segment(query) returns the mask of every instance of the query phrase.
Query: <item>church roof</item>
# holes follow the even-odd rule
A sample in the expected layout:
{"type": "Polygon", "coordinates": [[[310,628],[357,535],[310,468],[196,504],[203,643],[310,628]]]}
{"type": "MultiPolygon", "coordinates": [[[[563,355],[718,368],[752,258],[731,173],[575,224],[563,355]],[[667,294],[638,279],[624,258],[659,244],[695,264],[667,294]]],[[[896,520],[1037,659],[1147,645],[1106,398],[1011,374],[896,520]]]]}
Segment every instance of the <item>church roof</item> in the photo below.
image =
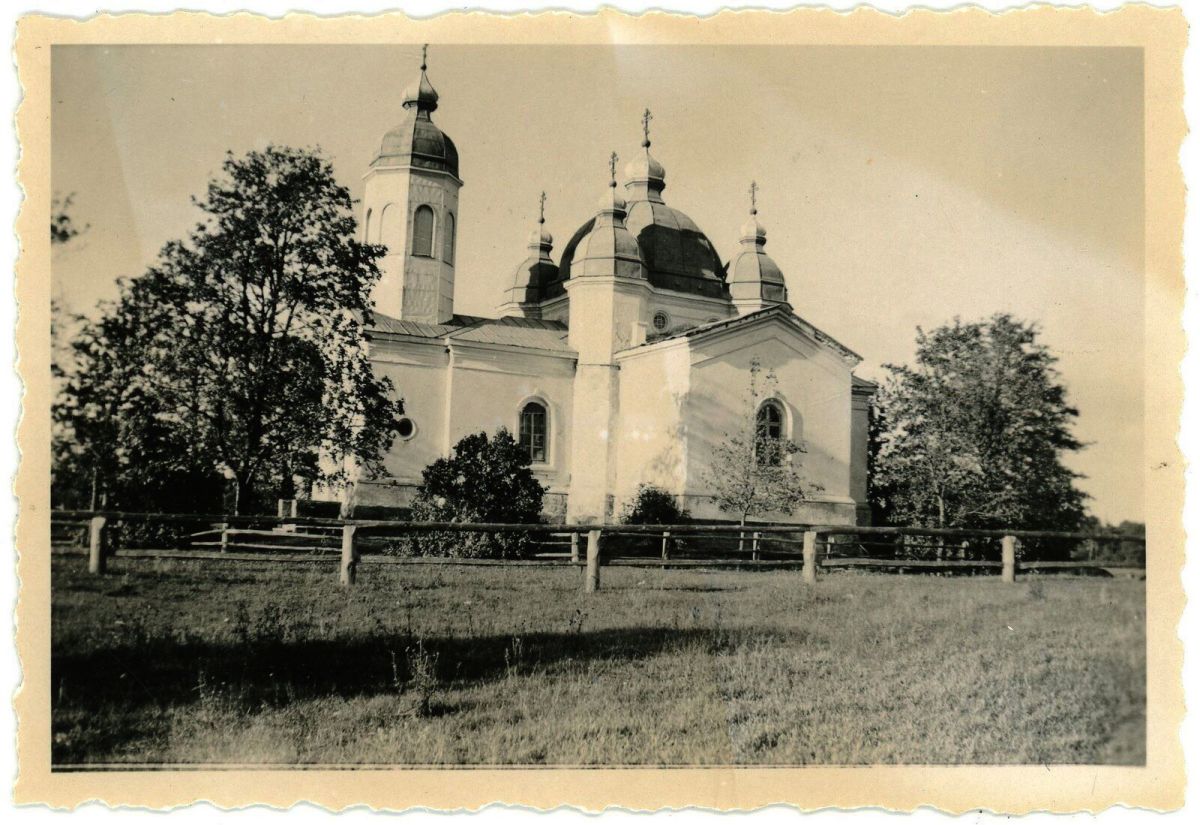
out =
{"type": "Polygon", "coordinates": [[[436,324],[396,319],[374,311],[371,330],[380,333],[438,340],[443,340],[448,344],[456,340],[569,354],[574,352],[567,343],[567,327],[562,322],[514,317],[494,319],[475,316],[455,315],[446,323],[436,324]]]}
{"type": "MultiPolygon", "coordinates": [[[[687,214],[666,204],[662,196],[665,185],[665,167],[650,155],[650,144],[648,130],[641,154],[626,167],[625,227],[636,242],[650,284],[657,288],[720,299],[729,299],[725,267],[710,240],[687,214]]],[[[590,235],[598,220],[594,216],[578,229],[564,248],[560,260],[558,278],[547,285],[542,294],[543,300],[563,293],[564,283],[571,278],[576,248],[590,235]]],[[[648,125],[649,112],[643,124],[648,125]]]]}
{"type": "Polygon", "coordinates": [[[688,328],[677,329],[664,334],[648,336],[646,342],[641,347],[651,346],[668,340],[700,338],[723,331],[749,326],[775,316],[785,321],[798,325],[801,329],[820,343],[828,347],[844,359],[858,363],[862,359],[859,355],[797,315],[786,305],[773,305],[757,311],[688,328]]]}
{"type": "Polygon", "coordinates": [[[379,152],[371,163],[371,167],[386,166],[408,166],[446,172],[457,178],[459,170],[458,151],[452,140],[432,122],[431,113],[438,108],[438,94],[428,79],[424,51],[419,78],[404,91],[403,100],[405,116],[403,121],[384,135],[379,152]]]}

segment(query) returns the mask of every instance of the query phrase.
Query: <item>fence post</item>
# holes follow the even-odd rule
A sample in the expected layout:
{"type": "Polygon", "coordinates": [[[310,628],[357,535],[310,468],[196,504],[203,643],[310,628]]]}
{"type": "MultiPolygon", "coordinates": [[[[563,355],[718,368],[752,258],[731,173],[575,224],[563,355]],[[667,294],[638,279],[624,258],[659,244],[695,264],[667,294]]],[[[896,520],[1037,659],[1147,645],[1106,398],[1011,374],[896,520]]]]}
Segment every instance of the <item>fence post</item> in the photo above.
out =
{"type": "Polygon", "coordinates": [[[572,563],[578,563],[580,559],[579,552],[579,533],[573,531],[570,535],[570,558],[572,563]]]}
{"type": "Polygon", "coordinates": [[[88,570],[90,574],[101,574],[105,572],[106,566],[105,530],[106,520],[102,515],[91,518],[89,536],[89,555],[88,570]]]}
{"type": "Polygon", "coordinates": [[[590,530],[588,534],[587,547],[587,562],[584,586],[584,591],[588,593],[595,592],[600,588],[599,575],[599,558],[601,550],[601,530],[590,530]]]}
{"type": "Polygon", "coordinates": [[[342,538],[340,572],[339,580],[341,585],[350,586],[355,584],[358,561],[358,554],[355,539],[357,527],[353,525],[343,525],[342,538]]]}
{"type": "Polygon", "coordinates": [[[759,548],[760,532],[756,531],[752,533],[752,560],[756,562],[760,560],[759,548]]]}
{"type": "Polygon", "coordinates": [[[803,582],[806,584],[815,584],[817,579],[816,560],[816,552],[817,532],[809,530],[804,533],[803,548],[803,582]]]}
{"type": "Polygon", "coordinates": [[[1001,543],[1002,559],[1002,581],[1006,583],[1011,583],[1015,582],[1016,540],[1015,536],[1004,536],[1001,543]]]}
{"type": "Polygon", "coordinates": [[[670,531],[663,531],[662,537],[661,558],[664,562],[669,560],[670,536],[670,531]]]}
{"type": "Polygon", "coordinates": [[[222,523],[218,526],[220,527],[219,549],[221,553],[227,552],[229,544],[229,537],[228,533],[229,527],[229,523],[222,523]]]}

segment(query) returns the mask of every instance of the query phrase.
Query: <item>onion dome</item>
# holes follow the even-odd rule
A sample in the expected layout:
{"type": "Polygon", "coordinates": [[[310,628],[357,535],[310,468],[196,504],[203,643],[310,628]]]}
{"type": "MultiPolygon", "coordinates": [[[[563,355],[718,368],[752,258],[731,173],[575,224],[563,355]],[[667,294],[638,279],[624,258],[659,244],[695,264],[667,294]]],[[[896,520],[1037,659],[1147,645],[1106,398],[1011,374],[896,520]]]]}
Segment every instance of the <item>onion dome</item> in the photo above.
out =
{"type": "Polygon", "coordinates": [[[550,256],[553,240],[551,235],[545,228],[544,208],[546,197],[544,191],[541,196],[538,227],[532,231],[529,237],[529,256],[517,267],[505,296],[505,302],[512,304],[528,304],[540,302],[542,288],[556,279],[558,274],[558,268],[550,256]]]}
{"type": "Polygon", "coordinates": [[[457,178],[459,169],[458,153],[453,141],[432,122],[431,113],[438,108],[438,94],[427,77],[426,50],[424,46],[419,77],[403,93],[404,120],[384,135],[379,152],[372,162],[371,167],[408,166],[436,171],[447,172],[457,178]]]}
{"type": "Polygon", "coordinates": [[[646,109],[642,118],[644,138],[642,143],[643,153],[632,160],[625,168],[627,181],[626,186],[634,198],[643,200],[650,199],[661,202],[661,193],[665,187],[665,167],[650,155],[649,123],[653,118],[650,110],[646,109]]]}
{"type": "Polygon", "coordinates": [[[647,278],[646,270],[637,241],[625,226],[626,206],[624,198],[618,193],[616,181],[616,166],[617,156],[613,152],[610,162],[611,178],[608,189],[598,202],[599,210],[593,219],[590,231],[578,241],[571,253],[570,266],[576,277],[598,277],[603,276],[633,278],[647,278]]]}
{"type": "Polygon", "coordinates": [[[766,229],[758,222],[756,205],[757,183],[752,183],[750,188],[751,198],[750,216],[741,229],[740,249],[730,266],[729,290],[733,300],[741,304],[757,302],[761,305],[787,303],[788,299],[786,283],[780,268],[764,250],[766,239],[766,229]]]}
{"type": "MultiPolygon", "coordinates": [[[[666,290],[727,300],[729,296],[725,281],[726,270],[712,243],[690,217],[665,203],[661,195],[665,185],[665,168],[650,155],[649,123],[652,118],[647,110],[643,117],[643,153],[627,166],[625,226],[637,241],[651,285],[666,290]]],[[[577,247],[593,229],[594,219],[581,226],[565,246],[560,264],[559,280],[548,288],[546,298],[562,293],[562,284],[572,276],[572,259],[577,247]]]]}

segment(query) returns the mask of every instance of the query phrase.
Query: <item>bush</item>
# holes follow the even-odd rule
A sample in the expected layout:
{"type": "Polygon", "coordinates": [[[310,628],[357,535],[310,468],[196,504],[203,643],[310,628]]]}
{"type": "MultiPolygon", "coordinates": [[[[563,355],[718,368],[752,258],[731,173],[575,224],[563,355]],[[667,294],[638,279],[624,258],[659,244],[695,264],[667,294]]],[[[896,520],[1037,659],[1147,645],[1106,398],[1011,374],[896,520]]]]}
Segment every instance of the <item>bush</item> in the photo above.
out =
{"type": "MultiPolygon", "coordinates": [[[[452,457],[437,460],[424,469],[422,483],[412,503],[411,516],[414,521],[507,523],[540,523],[544,491],[529,469],[530,458],[502,427],[491,439],[483,432],[466,436],[455,445],[452,457]]],[[[387,551],[401,555],[467,558],[519,558],[531,555],[535,548],[532,535],[524,532],[487,534],[483,533],[425,532],[405,535],[390,544],[387,551]]]]}
{"type": "Polygon", "coordinates": [[[678,524],[690,518],[688,511],[679,507],[671,494],[659,487],[648,484],[639,484],[633,499],[625,505],[622,515],[622,524],[678,524]]]}

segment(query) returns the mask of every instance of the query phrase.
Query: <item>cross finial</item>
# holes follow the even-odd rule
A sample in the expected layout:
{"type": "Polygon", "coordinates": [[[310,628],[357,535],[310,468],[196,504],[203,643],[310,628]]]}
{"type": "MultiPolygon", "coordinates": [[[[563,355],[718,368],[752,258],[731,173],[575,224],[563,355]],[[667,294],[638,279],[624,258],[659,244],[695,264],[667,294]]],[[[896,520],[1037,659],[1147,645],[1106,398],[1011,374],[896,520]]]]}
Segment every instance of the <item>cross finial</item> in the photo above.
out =
{"type": "Polygon", "coordinates": [[[758,188],[756,181],[752,181],[749,190],[751,201],[751,209],[750,211],[752,215],[757,215],[756,199],[758,188]]]}
{"type": "Polygon", "coordinates": [[[644,134],[643,146],[647,148],[650,146],[649,129],[653,116],[649,108],[645,108],[642,118],[642,122],[644,134]]]}
{"type": "Polygon", "coordinates": [[[610,156],[609,167],[610,165],[610,186],[616,187],[616,170],[618,159],[617,152],[613,151],[610,156]]]}
{"type": "Polygon", "coordinates": [[[539,224],[544,224],[544,209],[547,197],[545,191],[542,191],[540,195],[539,204],[539,224]]]}
{"type": "Polygon", "coordinates": [[[428,43],[422,45],[422,53],[421,70],[424,71],[427,69],[427,59],[428,43]]]}

